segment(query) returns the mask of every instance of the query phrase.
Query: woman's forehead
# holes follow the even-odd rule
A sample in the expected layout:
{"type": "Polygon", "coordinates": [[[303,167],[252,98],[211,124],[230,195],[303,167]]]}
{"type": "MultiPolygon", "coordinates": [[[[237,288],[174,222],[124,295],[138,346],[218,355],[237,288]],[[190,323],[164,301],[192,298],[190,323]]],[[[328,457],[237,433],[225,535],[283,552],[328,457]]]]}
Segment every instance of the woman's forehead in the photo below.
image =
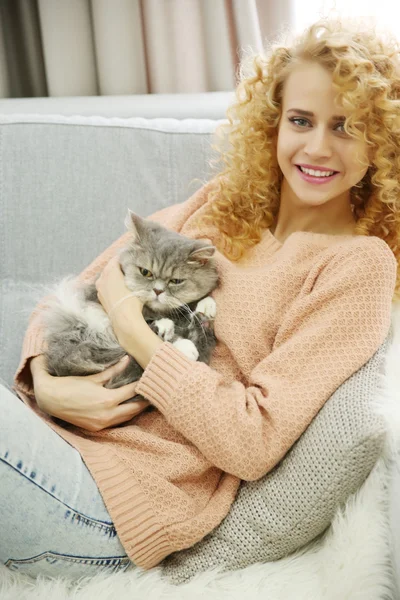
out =
{"type": "Polygon", "coordinates": [[[300,109],[311,112],[316,115],[320,113],[326,114],[329,113],[331,117],[344,117],[345,113],[336,100],[337,92],[333,84],[331,73],[326,69],[317,63],[300,63],[294,67],[288,76],[283,87],[283,110],[286,111],[290,109],[300,109]]]}

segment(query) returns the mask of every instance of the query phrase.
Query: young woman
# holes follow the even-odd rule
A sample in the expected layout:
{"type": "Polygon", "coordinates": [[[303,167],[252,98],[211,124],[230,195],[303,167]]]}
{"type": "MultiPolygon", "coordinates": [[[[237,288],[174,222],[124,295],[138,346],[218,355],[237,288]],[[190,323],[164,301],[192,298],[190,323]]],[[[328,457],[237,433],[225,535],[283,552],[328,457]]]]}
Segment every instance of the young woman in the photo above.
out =
{"type": "Polygon", "coordinates": [[[267,56],[254,58],[254,73],[243,78],[237,90],[237,103],[228,110],[229,149],[223,154],[225,168],[186,202],[159,212],[150,218],[191,237],[209,237],[217,247],[217,263],[222,283],[213,294],[217,307],[215,326],[218,343],[209,366],[188,359],[170,344],[159,339],[143,321],[141,301],[130,296],[115,256],[128,237],[122,237],[81,273],[81,281],[90,281],[102,271],[96,285],[101,303],[108,314],[112,309],[112,324],[121,346],[141,364],[145,371],[139,382],[113,391],[102,387],[124,364],[116,365],[95,376],[51,378],[44,365],[39,306],[31,317],[15,382],[18,393],[31,410],[3,391],[1,437],[9,447],[1,456],[2,505],[0,559],[12,568],[32,573],[87,573],[100,568],[153,567],[169,554],[195,544],[219,524],[233,503],[240,481],[260,479],[282,459],[332,393],[373,355],[389,333],[392,298],[400,291],[396,265],[399,259],[400,111],[399,47],[393,42],[381,42],[374,32],[360,32],[335,21],[314,24],[289,46],[274,45],[267,56]],[[136,393],[147,401],[122,404],[136,393]],[[157,410],[145,411],[150,402],[157,410]]]}

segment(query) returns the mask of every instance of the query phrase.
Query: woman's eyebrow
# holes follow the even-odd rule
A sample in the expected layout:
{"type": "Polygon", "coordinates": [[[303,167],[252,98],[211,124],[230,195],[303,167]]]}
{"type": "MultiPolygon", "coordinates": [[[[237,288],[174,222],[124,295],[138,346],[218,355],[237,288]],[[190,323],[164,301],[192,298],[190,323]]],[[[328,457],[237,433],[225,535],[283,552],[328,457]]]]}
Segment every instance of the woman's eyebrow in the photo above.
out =
{"type": "MultiPolygon", "coordinates": [[[[314,113],[301,109],[296,108],[292,108],[287,110],[287,113],[292,112],[294,112],[303,116],[305,116],[314,117],[314,113]]],[[[343,121],[345,120],[345,116],[333,116],[332,119],[334,121],[343,121]]]]}

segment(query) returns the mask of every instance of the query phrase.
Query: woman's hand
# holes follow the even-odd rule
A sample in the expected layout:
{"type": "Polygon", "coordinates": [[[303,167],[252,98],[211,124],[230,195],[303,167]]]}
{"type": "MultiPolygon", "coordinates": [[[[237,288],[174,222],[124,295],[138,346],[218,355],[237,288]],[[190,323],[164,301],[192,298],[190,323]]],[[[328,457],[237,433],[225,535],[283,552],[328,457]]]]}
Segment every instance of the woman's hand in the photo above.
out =
{"type": "Polygon", "coordinates": [[[128,362],[123,360],[100,373],[87,376],[56,377],[49,375],[46,369],[45,357],[41,355],[32,359],[30,363],[36,400],[40,409],[50,415],[92,432],[115,426],[128,421],[139,414],[149,406],[149,402],[142,400],[121,404],[135,396],[136,382],[114,389],[110,389],[103,387],[110,379],[125,369],[128,362]]]}

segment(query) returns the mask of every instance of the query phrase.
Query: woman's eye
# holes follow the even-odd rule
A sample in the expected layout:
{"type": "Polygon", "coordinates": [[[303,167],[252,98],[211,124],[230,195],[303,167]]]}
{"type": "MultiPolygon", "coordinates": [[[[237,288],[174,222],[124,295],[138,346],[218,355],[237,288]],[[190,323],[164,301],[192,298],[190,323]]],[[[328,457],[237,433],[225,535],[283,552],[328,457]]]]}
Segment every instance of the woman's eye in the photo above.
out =
{"type": "Polygon", "coordinates": [[[341,122],[337,124],[336,129],[338,131],[340,131],[340,133],[346,133],[346,132],[344,128],[345,123],[343,122],[341,122]]]}
{"type": "MultiPolygon", "coordinates": [[[[301,128],[304,128],[308,126],[306,125],[310,125],[309,121],[307,119],[295,117],[296,118],[290,118],[289,121],[293,123],[297,126],[301,128]]],[[[346,133],[345,129],[344,128],[345,122],[343,121],[344,122],[340,122],[335,126],[335,130],[340,132],[341,133],[346,133]]]]}
{"type": "Polygon", "coordinates": [[[153,274],[148,270],[144,268],[139,267],[139,270],[142,275],[147,278],[152,278],[153,276],[153,274]]]}
{"type": "Polygon", "coordinates": [[[171,279],[170,282],[171,283],[175,285],[185,282],[184,281],[183,279],[171,279]]]}
{"type": "Polygon", "coordinates": [[[309,122],[307,119],[301,118],[290,118],[289,121],[300,127],[304,127],[304,126],[309,124],[309,122]]]}

